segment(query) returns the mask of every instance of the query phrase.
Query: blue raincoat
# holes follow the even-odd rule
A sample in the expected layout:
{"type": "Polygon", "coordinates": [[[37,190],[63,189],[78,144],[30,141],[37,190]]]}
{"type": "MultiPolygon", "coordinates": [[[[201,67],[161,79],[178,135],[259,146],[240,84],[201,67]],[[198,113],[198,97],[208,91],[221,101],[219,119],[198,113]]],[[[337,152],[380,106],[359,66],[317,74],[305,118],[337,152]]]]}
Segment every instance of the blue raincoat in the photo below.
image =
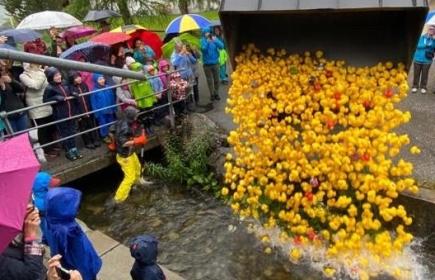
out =
{"type": "Polygon", "coordinates": [[[158,241],[154,237],[147,235],[143,235],[135,237],[131,240],[130,247],[130,252],[135,261],[131,270],[130,273],[132,280],[165,280],[166,278],[161,268],[157,264],[158,245],[158,241]]]}
{"type": "Polygon", "coordinates": [[[62,255],[61,263],[65,268],[78,270],[81,274],[84,280],[94,280],[100,270],[102,265],[102,261],[95,250],[89,239],[75,220],[81,200],[81,192],[75,189],[66,187],[60,187],[49,190],[46,196],[46,208],[47,228],[52,237],[48,244],[50,248],[52,257],[57,254],[62,255]]]}
{"type": "Polygon", "coordinates": [[[35,207],[39,210],[41,223],[40,225],[42,233],[43,233],[42,240],[43,243],[47,243],[47,239],[50,239],[50,233],[46,231],[47,225],[45,214],[46,209],[45,208],[45,201],[46,195],[50,188],[49,187],[52,177],[49,173],[45,172],[38,172],[35,178],[34,184],[32,189],[35,207]]]}
{"type": "MultiPolygon", "coordinates": [[[[106,89],[90,94],[90,98],[91,104],[93,110],[101,109],[108,106],[115,105],[116,103],[115,94],[112,89],[106,89]]],[[[108,114],[112,114],[116,113],[117,109],[116,107],[112,107],[94,113],[94,116],[97,118],[103,115],[108,114]]],[[[98,73],[94,73],[93,78],[94,86],[93,91],[106,87],[106,86],[100,87],[97,82],[100,77],[104,77],[103,75],[98,73]]],[[[106,84],[107,86],[107,81],[106,84]]]]}

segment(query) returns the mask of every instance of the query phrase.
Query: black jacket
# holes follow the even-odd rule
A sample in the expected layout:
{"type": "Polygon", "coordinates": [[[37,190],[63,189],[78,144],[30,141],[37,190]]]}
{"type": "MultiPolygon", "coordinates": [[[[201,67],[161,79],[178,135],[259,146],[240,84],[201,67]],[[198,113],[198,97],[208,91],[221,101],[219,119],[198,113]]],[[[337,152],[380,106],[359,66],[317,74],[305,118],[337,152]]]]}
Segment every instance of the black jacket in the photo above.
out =
{"type": "Polygon", "coordinates": [[[69,100],[65,101],[65,98],[72,96],[72,95],[66,83],[67,82],[62,81],[62,83],[58,84],[54,82],[50,82],[45,90],[43,98],[43,102],[57,101],[57,103],[51,105],[53,109],[53,117],[56,119],[62,119],[71,117],[76,115],[76,103],[77,103],[76,99],[69,100]]]}
{"type": "MultiPolygon", "coordinates": [[[[74,85],[74,79],[78,76],[76,75],[81,75],[76,71],[71,71],[68,73],[68,77],[69,89],[70,91],[73,96],[77,96],[84,93],[88,93],[89,89],[86,84],[82,83],[78,85],[74,85]]],[[[77,97],[76,104],[76,113],[79,114],[87,113],[92,111],[92,109],[90,99],[90,95],[84,95],[86,96],[81,96],[77,97]]]]}
{"type": "Polygon", "coordinates": [[[46,269],[43,263],[43,256],[35,255],[24,255],[24,247],[15,247],[11,245],[0,255],[0,280],[42,280],[46,279],[46,269]]]}
{"type": "Polygon", "coordinates": [[[131,123],[127,117],[123,118],[110,127],[110,133],[114,134],[116,149],[116,153],[125,158],[133,154],[135,148],[127,147],[122,146],[128,141],[133,140],[134,137],[140,136],[142,129],[142,127],[135,122],[131,123]]]}
{"type": "MultiPolygon", "coordinates": [[[[21,100],[20,94],[24,93],[24,86],[20,83],[14,80],[13,79],[11,83],[5,83],[5,90],[4,90],[0,88],[1,100],[0,107],[0,111],[4,111],[9,112],[20,109],[24,108],[25,106],[22,99],[21,100]]],[[[10,117],[14,117],[13,115],[10,117]]]]}

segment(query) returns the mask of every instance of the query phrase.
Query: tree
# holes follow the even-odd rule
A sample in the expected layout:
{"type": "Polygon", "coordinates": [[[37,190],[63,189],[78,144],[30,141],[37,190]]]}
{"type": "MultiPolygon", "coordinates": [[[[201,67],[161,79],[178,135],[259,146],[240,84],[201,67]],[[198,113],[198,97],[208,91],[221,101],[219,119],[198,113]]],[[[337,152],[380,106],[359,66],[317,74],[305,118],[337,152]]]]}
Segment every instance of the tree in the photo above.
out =
{"type": "Polygon", "coordinates": [[[167,0],[168,3],[172,4],[177,6],[182,14],[187,14],[190,12],[189,8],[190,6],[194,6],[200,9],[208,8],[213,5],[215,4],[219,4],[221,0],[167,0]]]}
{"type": "Polygon", "coordinates": [[[0,0],[0,4],[3,5],[8,14],[12,17],[19,22],[24,18],[30,14],[47,10],[61,10],[70,3],[68,0],[57,1],[55,0],[43,0],[45,1],[37,0],[0,0]]]}

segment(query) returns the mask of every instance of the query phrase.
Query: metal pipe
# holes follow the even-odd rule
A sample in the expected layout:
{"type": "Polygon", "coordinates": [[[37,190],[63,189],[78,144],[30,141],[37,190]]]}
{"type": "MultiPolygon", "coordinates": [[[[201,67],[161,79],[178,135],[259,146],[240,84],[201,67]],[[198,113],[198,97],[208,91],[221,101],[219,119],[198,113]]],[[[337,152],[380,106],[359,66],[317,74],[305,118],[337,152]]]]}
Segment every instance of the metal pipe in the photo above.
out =
{"type": "Polygon", "coordinates": [[[34,54],[18,51],[1,48],[0,51],[0,59],[4,59],[8,60],[32,63],[43,65],[48,65],[56,67],[60,69],[75,70],[85,71],[95,73],[99,73],[111,76],[127,77],[127,78],[139,80],[146,80],[145,75],[140,73],[127,70],[120,69],[113,67],[99,65],[81,62],[70,60],[47,56],[34,54]]]}

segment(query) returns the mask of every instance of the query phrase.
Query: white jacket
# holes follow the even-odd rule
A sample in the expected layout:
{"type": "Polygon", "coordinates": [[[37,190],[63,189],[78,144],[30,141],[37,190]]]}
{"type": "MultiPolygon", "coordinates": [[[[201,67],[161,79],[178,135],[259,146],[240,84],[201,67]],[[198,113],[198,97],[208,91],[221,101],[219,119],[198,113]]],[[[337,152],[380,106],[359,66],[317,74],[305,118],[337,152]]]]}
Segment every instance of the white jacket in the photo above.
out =
{"type": "MultiPolygon", "coordinates": [[[[22,84],[27,88],[26,93],[26,100],[27,106],[31,106],[38,105],[43,103],[43,96],[45,89],[48,85],[45,74],[43,69],[34,69],[29,67],[25,67],[24,71],[19,77],[22,84]]],[[[52,115],[52,107],[49,105],[43,106],[30,110],[29,113],[31,119],[38,119],[46,117],[52,115]]]]}

